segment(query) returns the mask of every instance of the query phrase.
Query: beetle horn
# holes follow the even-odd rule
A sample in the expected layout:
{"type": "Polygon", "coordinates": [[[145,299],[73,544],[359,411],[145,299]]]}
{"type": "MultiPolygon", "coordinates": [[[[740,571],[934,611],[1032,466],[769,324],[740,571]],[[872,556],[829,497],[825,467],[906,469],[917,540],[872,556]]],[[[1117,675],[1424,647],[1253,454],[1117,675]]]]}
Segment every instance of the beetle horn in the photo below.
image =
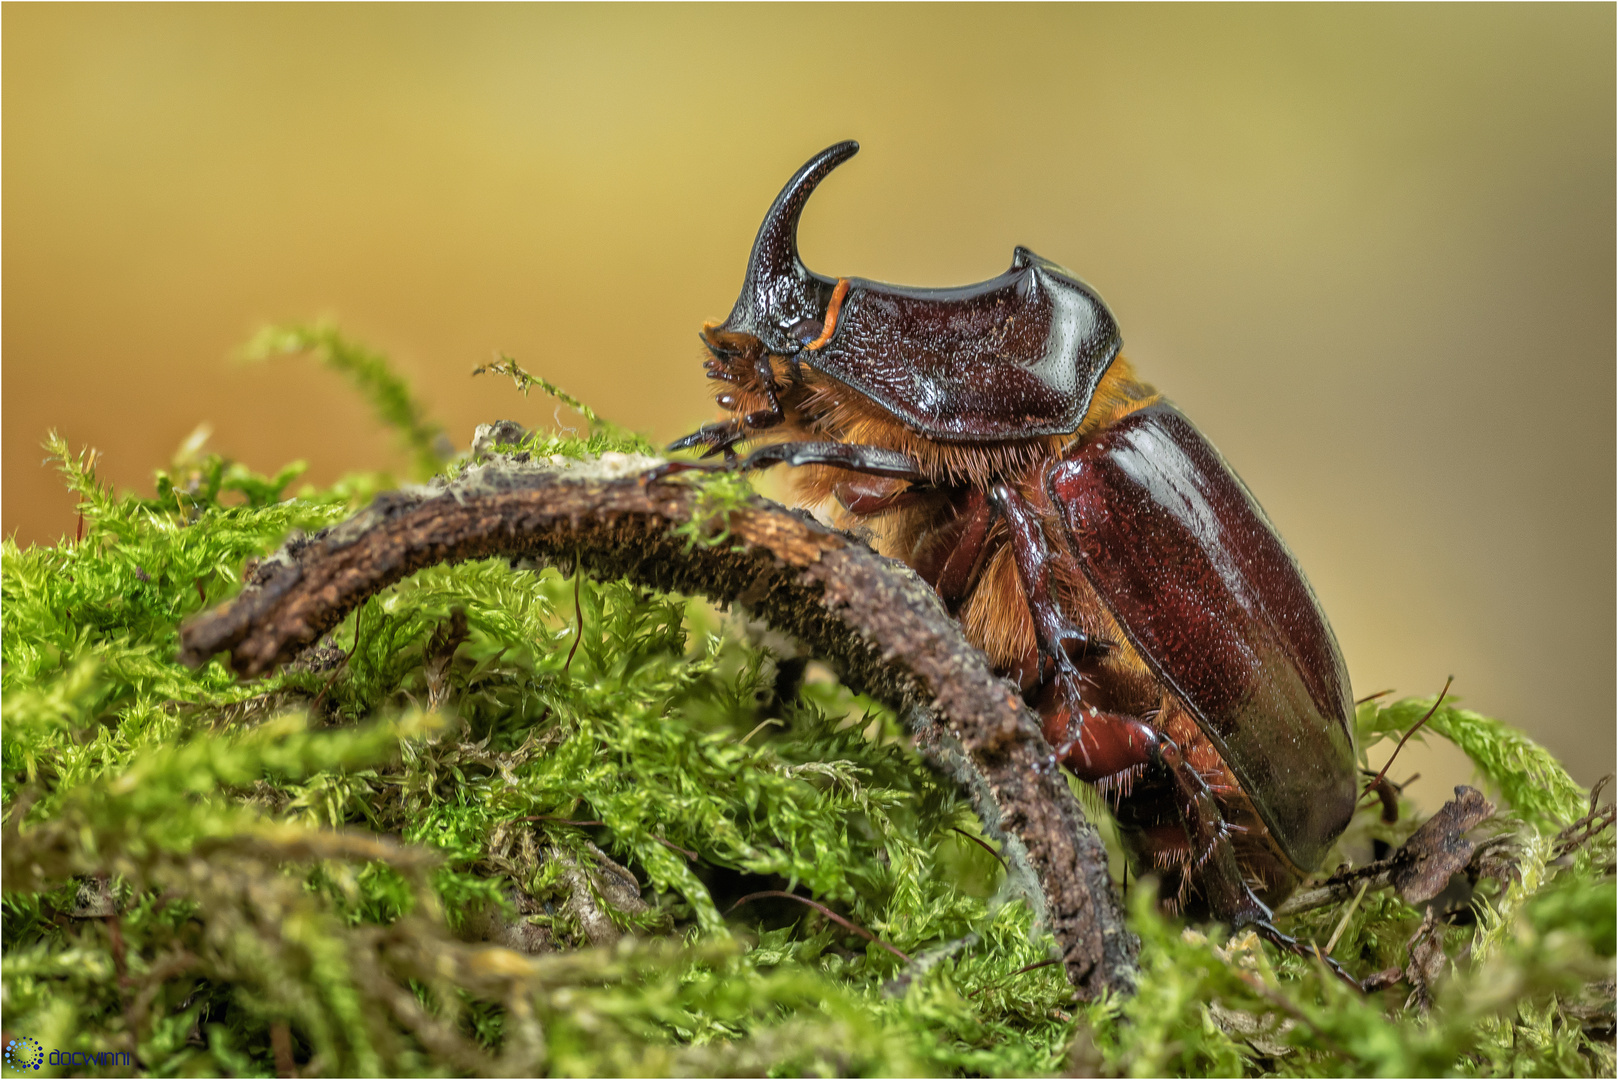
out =
{"type": "Polygon", "coordinates": [[[761,340],[768,351],[779,354],[795,353],[801,346],[787,331],[802,319],[822,319],[836,281],[810,272],[799,257],[797,238],[798,221],[811,193],[830,172],[858,152],[860,144],[850,139],[819,152],[795,173],[774,201],[757,234],[741,293],[728,319],[716,329],[721,333],[748,334],[761,340]]]}

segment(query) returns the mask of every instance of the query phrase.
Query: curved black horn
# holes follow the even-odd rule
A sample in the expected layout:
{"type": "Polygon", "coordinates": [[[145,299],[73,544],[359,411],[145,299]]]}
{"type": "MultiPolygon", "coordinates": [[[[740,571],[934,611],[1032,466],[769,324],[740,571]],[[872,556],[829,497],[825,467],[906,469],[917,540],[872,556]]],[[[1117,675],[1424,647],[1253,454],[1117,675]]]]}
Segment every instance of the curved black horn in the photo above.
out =
{"type": "Polygon", "coordinates": [[[718,329],[722,332],[745,333],[759,338],[770,352],[781,354],[795,352],[801,345],[787,331],[802,319],[822,319],[836,281],[810,272],[804,265],[798,253],[797,230],[802,211],[814,189],[834,169],[859,151],[859,143],[848,139],[819,152],[797,171],[774,201],[757,234],[741,293],[728,319],[718,329]]]}

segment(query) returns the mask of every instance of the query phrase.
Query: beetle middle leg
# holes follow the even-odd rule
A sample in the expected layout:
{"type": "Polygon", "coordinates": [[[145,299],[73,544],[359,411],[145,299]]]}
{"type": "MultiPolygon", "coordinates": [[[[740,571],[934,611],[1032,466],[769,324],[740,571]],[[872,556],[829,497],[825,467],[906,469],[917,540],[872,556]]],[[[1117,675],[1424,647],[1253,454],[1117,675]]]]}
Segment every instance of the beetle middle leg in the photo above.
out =
{"type": "Polygon", "coordinates": [[[922,490],[892,478],[860,474],[853,478],[837,482],[832,489],[833,496],[844,511],[858,518],[869,517],[910,506],[922,497],[922,490]]]}
{"type": "Polygon", "coordinates": [[[954,522],[941,533],[938,543],[915,564],[923,579],[932,585],[952,611],[957,610],[979,581],[990,552],[990,534],[997,512],[983,489],[979,487],[967,490],[954,522]]]}

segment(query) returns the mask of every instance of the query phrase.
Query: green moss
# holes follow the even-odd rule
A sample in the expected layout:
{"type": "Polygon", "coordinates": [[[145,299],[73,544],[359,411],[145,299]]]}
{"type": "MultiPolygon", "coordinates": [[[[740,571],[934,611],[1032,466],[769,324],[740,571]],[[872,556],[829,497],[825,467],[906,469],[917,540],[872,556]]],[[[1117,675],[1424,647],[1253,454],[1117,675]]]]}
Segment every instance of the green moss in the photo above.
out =
{"type": "Polygon", "coordinates": [[[1371,702],[1360,705],[1358,712],[1361,751],[1389,737],[1395,741],[1427,714],[1433,714],[1413,738],[1422,739],[1427,730],[1454,743],[1470,757],[1484,781],[1522,817],[1541,825],[1563,826],[1585,812],[1588,793],[1575,783],[1553,757],[1526,735],[1508,725],[1474,712],[1429,698],[1404,700],[1381,706],[1371,702]]]}
{"type": "Polygon", "coordinates": [[[395,431],[400,443],[410,453],[417,480],[434,475],[451,450],[441,427],[427,418],[427,411],[383,354],[344,337],[332,324],[319,323],[265,326],[241,351],[242,359],[259,362],[278,356],[308,353],[325,366],[349,379],[371,406],[378,420],[395,431]]]}
{"type": "MultiPolygon", "coordinates": [[[[97,482],[92,456],[49,444],[84,513],[83,537],[50,547],[0,548],[6,1028],[60,1049],[135,1051],[146,1073],[274,1073],[281,1031],[302,1073],[780,1073],[1040,1074],[1081,1067],[1128,1074],[1611,1073],[1613,1057],[1587,986],[1613,972],[1612,834],[1559,858],[1552,837],[1585,809],[1586,794],[1526,736],[1471,712],[1441,707],[1428,729],[1466,749],[1507,808],[1495,827],[1510,835],[1520,880],[1480,889],[1474,922],[1444,932],[1451,967],[1425,1016],[1397,989],[1359,998],[1306,962],[1212,928],[1189,929],[1158,914],[1147,886],[1131,886],[1132,919],[1143,941],[1139,994],[1078,1007],[1024,905],[997,902],[1001,866],[969,838],[982,830],[962,796],[919,762],[893,715],[818,674],[781,696],[775,657],[699,602],[496,559],[421,571],[368,602],[331,634],[325,652],[266,678],[238,683],[216,661],[193,671],[175,663],[178,622],[238,589],[244,565],[296,529],[313,530],[347,516],[381,481],[367,476],[285,498],[298,467],[264,477],[188,444],[146,500],[97,482]],[[786,900],[736,900],[768,890],[815,898],[915,962],[786,900]],[[553,951],[529,958],[480,943],[517,932],[541,938],[553,951]]],[[[257,352],[312,348],[359,378],[422,472],[437,465],[434,426],[380,356],[326,329],[267,332],[257,352]]],[[[1388,893],[1370,894],[1350,914],[1333,953],[1359,975],[1402,964],[1421,915],[1388,893]]],[[[509,361],[502,373],[562,398],[591,424],[587,437],[535,433],[522,448],[547,455],[648,449],[509,361]]],[[[710,504],[691,541],[718,544],[747,487],[724,474],[702,480],[710,504]]],[[[1361,744],[1400,734],[1431,702],[1361,708],[1361,744]]],[[[1324,943],[1345,917],[1345,904],[1293,919],[1290,932],[1324,943]]],[[[1383,826],[1367,808],[1344,842],[1400,841],[1414,823],[1383,826]]]]}
{"type": "Polygon", "coordinates": [[[599,416],[591,406],[549,381],[526,371],[513,359],[502,354],[494,363],[474,368],[473,376],[488,374],[509,376],[525,397],[536,388],[575,411],[588,423],[588,437],[582,441],[560,434],[538,434],[516,449],[525,449],[539,456],[579,456],[612,452],[653,454],[655,449],[643,437],[599,416]]]}

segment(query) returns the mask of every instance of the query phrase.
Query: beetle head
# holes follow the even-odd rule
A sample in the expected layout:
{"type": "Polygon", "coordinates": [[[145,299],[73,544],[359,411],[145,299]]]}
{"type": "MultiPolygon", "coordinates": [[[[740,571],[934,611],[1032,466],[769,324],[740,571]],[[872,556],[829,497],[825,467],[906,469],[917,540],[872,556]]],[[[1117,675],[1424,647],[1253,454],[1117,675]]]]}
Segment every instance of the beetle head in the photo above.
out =
{"type": "Polygon", "coordinates": [[[705,337],[717,354],[734,348],[747,337],[757,339],[768,354],[792,356],[819,335],[835,281],[808,271],[799,256],[797,242],[798,224],[807,199],[830,171],[857,153],[860,145],[851,139],[822,150],[797,171],[774,201],[757,234],[740,294],[729,317],[723,323],[705,328],[705,337]]]}

